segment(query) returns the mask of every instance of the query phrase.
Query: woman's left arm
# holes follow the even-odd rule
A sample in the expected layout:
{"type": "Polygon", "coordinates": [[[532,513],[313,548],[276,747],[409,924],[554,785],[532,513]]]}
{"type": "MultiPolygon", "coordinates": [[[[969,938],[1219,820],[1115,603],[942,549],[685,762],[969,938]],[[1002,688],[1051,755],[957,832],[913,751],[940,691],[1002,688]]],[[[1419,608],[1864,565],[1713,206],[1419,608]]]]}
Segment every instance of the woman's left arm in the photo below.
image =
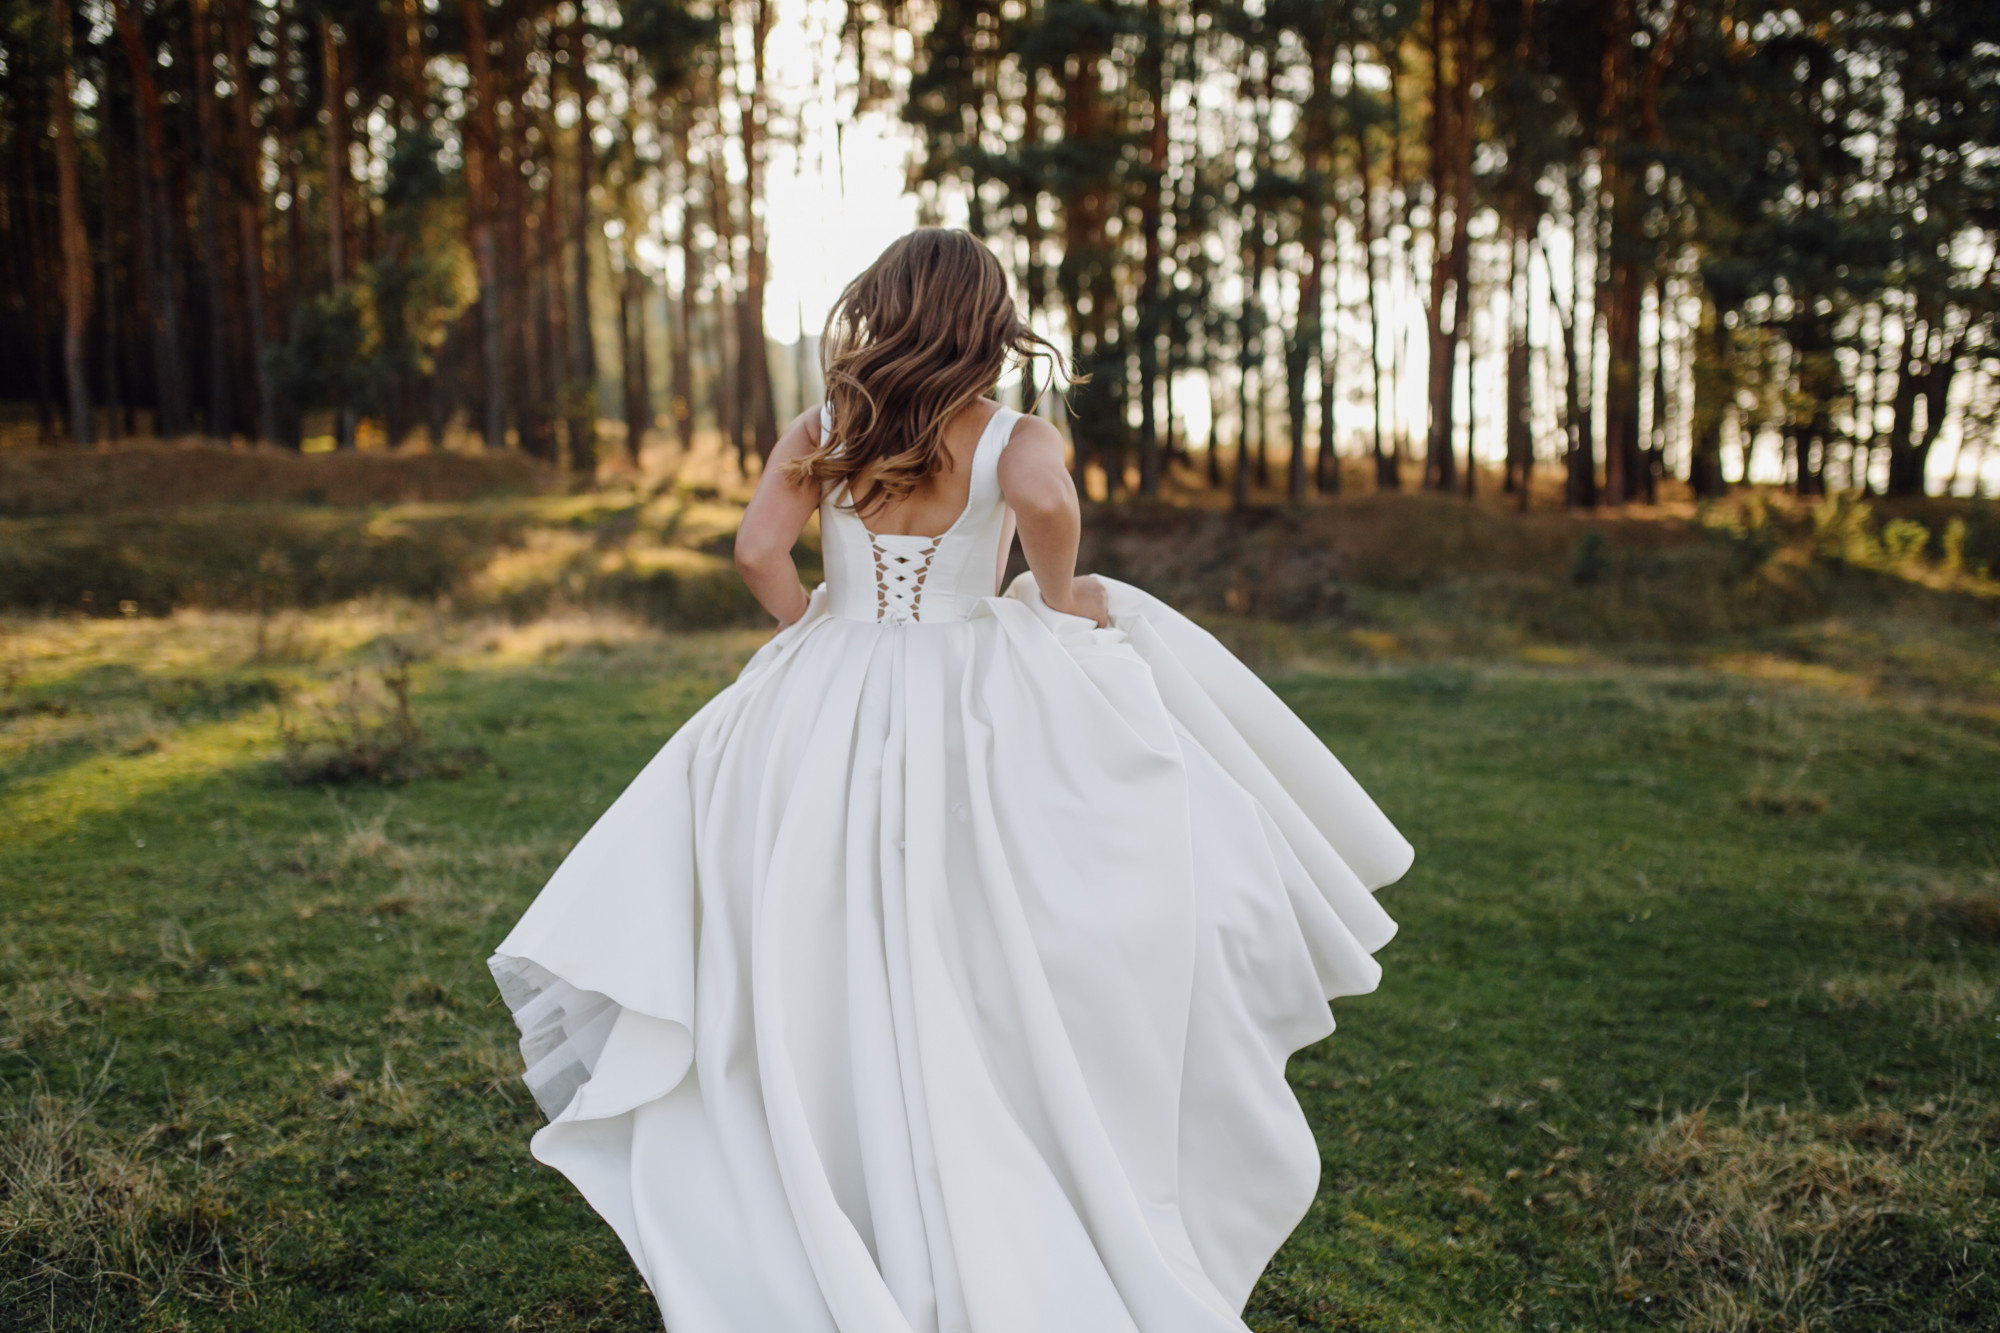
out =
{"type": "Polygon", "coordinates": [[[793,624],[805,611],[808,599],[791,553],[806,524],[821,500],[815,489],[800,486],[782,472],[784,463],[810,454],[819,444],[819,407],[800,414],[781,435],[767,461],[755,493],[742,518],[734,542],[734,560],[739,573],[761,606],[776,618],[781,629],[793,624]]]}

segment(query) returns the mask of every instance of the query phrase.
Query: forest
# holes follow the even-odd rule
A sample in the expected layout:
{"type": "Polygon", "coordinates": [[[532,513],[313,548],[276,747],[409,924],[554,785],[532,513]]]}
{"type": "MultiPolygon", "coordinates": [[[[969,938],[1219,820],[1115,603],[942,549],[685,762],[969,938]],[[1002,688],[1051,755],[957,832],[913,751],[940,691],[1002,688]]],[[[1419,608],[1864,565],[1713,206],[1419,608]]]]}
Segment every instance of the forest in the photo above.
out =
{"type": "Polygon", "coordinates": [[[789,347],[767,327],[772,154],[808,134],[809,113],[768,68],[776,25],[803,25],[834,121],[885,110],[910,127],[909,183],[927,219],[969,227],[1002,254],[1033,323],[1068,349],[1078,383],[1041,409],[1068,421],[1078,476],[1106,500],[1175,486],[1296,502],[1346,486],[1528,493],[1535,474],[1572,508],[1649,503],[1670,483],[1703,498],[1750,479],[1809,495],[1980,492],[2000,411],[2000,10],[1980,0],[1778,5],[1751,0],[798,0],[10,0],[0,8],[0,398],[33,404],[32,437],[78,446],[148,436],[338,449],[427,442],[523,453],[583,473],[652,439],[683,446],[710,429],[748,473],[814,380],[805,329],[789,347]]]}

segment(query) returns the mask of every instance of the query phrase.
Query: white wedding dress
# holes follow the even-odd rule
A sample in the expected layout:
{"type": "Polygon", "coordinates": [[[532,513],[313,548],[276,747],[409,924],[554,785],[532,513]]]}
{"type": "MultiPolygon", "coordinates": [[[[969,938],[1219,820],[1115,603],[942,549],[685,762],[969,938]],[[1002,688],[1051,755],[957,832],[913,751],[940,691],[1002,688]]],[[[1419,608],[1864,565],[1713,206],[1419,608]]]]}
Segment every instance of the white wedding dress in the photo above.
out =
{"type": "Polygon", "coordinates": [[[1394,925],[1370,893],[1407,869],[1412,849],[1313,733],[1210,635],[1141,590],[1108,579],[1113,628],[1051,610],[1026,574],[994,595],[1005,509],[995,471],[1019,414],[1001,408],[977,443],[966,510],[942,537],[875,536],[849,508],[820,508],[826,577],[801,620],[778,633],[659,752],[570,854],[489,963],[521,1030],[527,1083],[551,1120],[532,1139],[535,1157],[565,1173],[622,1238],[674,1333],[1235,1333],[1254,1281],[1314,1197],[1321,1159],[1283,1070],[1288,1054],[1332,1031],[1327,999],[1373,990],[1394,925]]]}

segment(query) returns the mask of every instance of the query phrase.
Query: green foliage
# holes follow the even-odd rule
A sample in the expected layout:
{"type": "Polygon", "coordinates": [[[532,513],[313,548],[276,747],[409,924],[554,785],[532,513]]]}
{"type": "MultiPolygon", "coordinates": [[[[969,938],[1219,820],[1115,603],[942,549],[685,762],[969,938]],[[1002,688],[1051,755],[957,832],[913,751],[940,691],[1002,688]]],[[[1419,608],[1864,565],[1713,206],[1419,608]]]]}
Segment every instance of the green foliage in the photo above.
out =
{"type": "Polygon", "coordinates": [[[383,341],[374,292],[367,283],[353,280],[300,304],[288,342],[271,347],[266,368],[280,397],[308,408],[362,407],[376,403],[387,388],[386,366],[382,362],[383,341]]]}
{"type": "Polygon", "coordinates": [[[456,195],[457,177],[441,169],[436,132],[423,124],[400,131],[394,140],[382,200],[387,247],[351,280],[304,301],[293,318],[290,339],[269,349],[266,368],[280,397],[301,408],[349,408],[377,417],[389,411],[389,398],[404,384],[435,371],[434,356],[450,329],[477,296],[477,283],[463,237],[463,205],[456,195]]]}

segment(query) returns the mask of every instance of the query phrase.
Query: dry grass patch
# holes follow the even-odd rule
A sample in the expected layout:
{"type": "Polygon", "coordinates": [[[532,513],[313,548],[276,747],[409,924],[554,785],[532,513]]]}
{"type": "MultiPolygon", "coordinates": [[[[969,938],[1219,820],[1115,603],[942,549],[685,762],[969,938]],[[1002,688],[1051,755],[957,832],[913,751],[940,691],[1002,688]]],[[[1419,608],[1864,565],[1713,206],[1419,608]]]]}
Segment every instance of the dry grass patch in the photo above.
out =
{"type": "Polygon", "coordinates": [[[17,1051],[58,1038],[69,1031],[79,1019],[102,1008],[109,992],[93,984],[88,974],[72,971],[59,975],[14,981],[0,992],[0,1051],[17,1051]]]}
{"type": "Polygon", "coordinates": [[[1927,962],[1896,971],[1842,972],[1826,978],[1819,987],[1827,1002],[1838,1008],[1884,1008],[1899,1011],[1915,1021],[1938,1027],[1966,1024],[2000,1013],[2000,983],[1963,966],[1947,967],[1927,962]]]}
{"type": "Polygon", "coordinates": [[[155,1125],[135,1137],[117,1135],[97,1123],[96,1110],[109,1064],[84,1096],[61,1096],[39,1086],[0,1105],[0,1311],[136,1301],[148,1307],[171,1295],[232,1306],[253,1298],[274,1227],[249,1223],[227,1186],[232,1153],[228,1140],[178,1126],[155,1125]]]}
{"type": "Polygon", "coordinates": [[[1969,1313],[2000,1300],[1996,1245],[2000,1214],[1993,1149],[2000,1127],[1994,1108],[1971,1100],[1905,1107],[1866,1106],[1838,1115],[1810,1108],[1758,1107],[1727,1113],[1704,1108],[1642,1129],[1637,1152],[1623,1169],[1632,1211],[1616,1270],[1617,1286],[1630,1299],[1649,1291],[1665,1297],[1689,1333],[1794,1333],[1876,1327],[1872,1316],[1908,1304],[1899,1292],[1922,1289],[1933,1302],[1945,1290],[1969,1313]]]}

